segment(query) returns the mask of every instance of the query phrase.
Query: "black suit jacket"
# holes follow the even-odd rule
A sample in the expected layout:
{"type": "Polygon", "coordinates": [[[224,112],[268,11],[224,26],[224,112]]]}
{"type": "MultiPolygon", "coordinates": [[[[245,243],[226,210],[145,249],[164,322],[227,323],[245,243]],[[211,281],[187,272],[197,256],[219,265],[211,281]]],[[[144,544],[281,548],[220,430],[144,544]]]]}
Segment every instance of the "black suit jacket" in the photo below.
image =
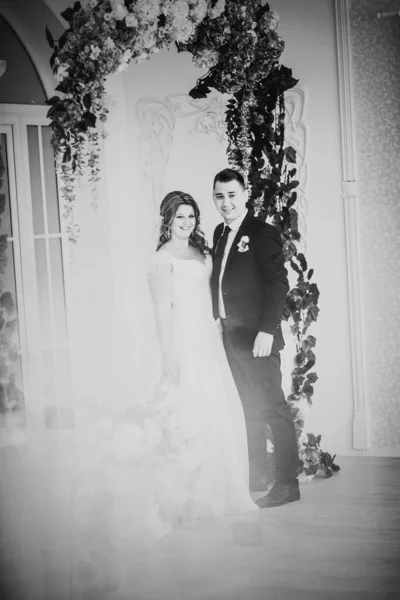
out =
{"type": "MultiPolygon", "coordinates": [[[[227,321],[230,330],[238,333],[242,330],[255,335],[260,331],[274,335],[273,352],[281,350],[284,345],[281,327],[282,315],[289,286],[287,278],[287,271],[284,265],[281,236],[276,228],[255,218],[253,212],[249,210],[235,237],[228,256],[221,285],[227,321]],[[249,237],[248,250],[244,252],[239,251],[238,245],[244,236],[249,237]]],[[[218,274],[213,272],[211,283],[213,299],[214,317],[218,319],[218,274]]],[[[215,230],[213,238],[213,248],[215,249],[224,229],[224,224],[220,223],[215,230]]]]}

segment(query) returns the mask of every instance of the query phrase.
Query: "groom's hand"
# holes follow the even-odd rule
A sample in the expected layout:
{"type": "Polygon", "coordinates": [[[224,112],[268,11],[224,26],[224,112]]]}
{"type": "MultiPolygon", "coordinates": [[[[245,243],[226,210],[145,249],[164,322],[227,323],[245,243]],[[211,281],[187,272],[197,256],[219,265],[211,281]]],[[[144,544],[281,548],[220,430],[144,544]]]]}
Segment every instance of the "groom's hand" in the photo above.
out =
{"type": "Polygon", "coordinates": [[[271,353],[274,337],[273,335],[265,332],[259,332],[256,337],[254,342],[253,349],[253,355],[255,358],[260,357],[268,357],[271,353]]]}

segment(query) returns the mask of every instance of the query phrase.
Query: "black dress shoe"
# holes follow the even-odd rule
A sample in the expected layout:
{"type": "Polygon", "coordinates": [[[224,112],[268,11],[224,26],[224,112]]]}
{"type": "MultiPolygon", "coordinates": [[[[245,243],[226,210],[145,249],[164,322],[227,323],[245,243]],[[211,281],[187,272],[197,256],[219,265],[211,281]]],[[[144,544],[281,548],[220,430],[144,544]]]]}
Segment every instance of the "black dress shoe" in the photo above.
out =
{"type": "Polygon", "coordinates": [[[271,489],[270,493],[263,497],[256,500],[256,504],[261,508],[274,507],[284,505],[284,504],[300,500],[300,494],[298,482],[297,481],[289,484],[277,484],[271,489]]]}

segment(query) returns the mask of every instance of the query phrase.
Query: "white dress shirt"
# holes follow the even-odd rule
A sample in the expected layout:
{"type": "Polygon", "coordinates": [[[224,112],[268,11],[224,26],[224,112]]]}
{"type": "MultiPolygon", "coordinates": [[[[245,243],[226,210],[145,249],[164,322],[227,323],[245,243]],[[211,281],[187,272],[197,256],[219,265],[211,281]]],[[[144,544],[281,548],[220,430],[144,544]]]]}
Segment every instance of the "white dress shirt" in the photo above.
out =
{"type": "Polygon", "coordinates": [[[228,235],[223,257],[222,260],[219,280],[218,303],[219,314],[221,318],[226,319],[226,314],[223,300],[222,289],[222,281],[229,253],[238,230],[239,229],[247,214],[248,210],[246,209],[244,213],[228,225],[231,230],[228,235]]]}

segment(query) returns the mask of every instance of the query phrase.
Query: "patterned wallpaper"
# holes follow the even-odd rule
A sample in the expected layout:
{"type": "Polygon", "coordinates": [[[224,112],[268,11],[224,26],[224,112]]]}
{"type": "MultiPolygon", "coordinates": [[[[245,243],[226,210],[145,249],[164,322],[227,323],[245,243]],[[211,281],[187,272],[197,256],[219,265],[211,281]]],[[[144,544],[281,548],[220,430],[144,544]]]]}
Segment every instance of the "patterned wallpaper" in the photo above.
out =
{"type": "Polygon", "coordinates": [[[377,449],[400,449],[400,18],[396,17],[379,20],[375,14],[379,11],[391,11],[400,9],[400,0],[350,0],[351,35],[353,58],[357,148],[357,160],[360,200],[360,228],[363,289],[366,373],[370,419],[371,447],[377,449]]]}

